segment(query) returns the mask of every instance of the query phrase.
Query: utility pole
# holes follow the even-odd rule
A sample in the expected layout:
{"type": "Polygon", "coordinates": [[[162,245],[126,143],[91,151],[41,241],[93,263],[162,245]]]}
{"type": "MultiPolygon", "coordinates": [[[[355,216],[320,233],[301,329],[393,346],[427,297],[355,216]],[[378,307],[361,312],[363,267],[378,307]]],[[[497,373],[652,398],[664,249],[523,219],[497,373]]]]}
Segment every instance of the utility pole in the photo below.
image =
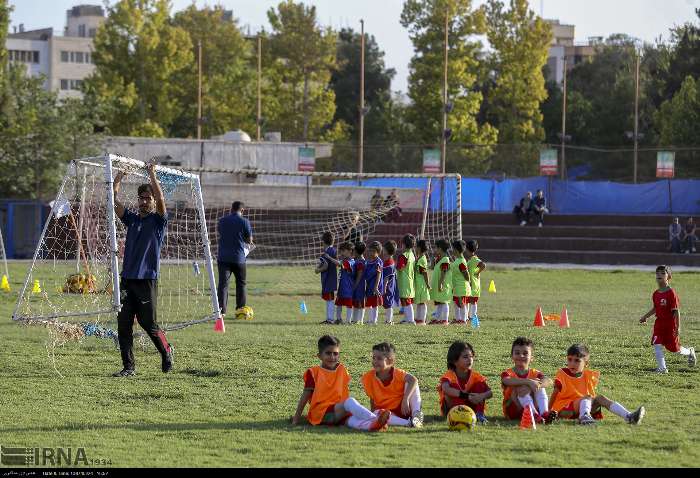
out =
{"type": "Polygon", "coordinates": [[[257,81],[257,121],[256,119],[257,127],[257,141],[260,142],[261,140],[261,130],[262,126],[261,123],[262,119],[261,90],[262,68],[262,38],[261,34],[258,34],[258,58],[257,81]]]}
{"type": "Polygon", "coordinates": [[[448,122],[448,71],[449,49],[449,11],[445,10],[445,22],[444,57],[444,74],[443,97],[443,118],[441,158],[441,168],[442,174],[446,174],[447,146],[447,139],[446,135],[448,122]]]}
{"type": "Polygon", "coordinates": [[[365,105],[365,43],[364,20],[360,20],[361,26],[361,50],[360,83],[360,93],[359,116],[359,140],[358,163],[358,173],[362,175],[364,167],[364,127],[365,105]]]}
{"type": "Polygon", "coordinates": [[[563,69],[563,93],[562,116],[562,127],[561,144],[562,156],[561,179],[565,180],[567,176],[566,165],[566,123],[567,101],[567,58],[568,57],[564,56],[563,69]]]}
{"type": "Polygon", "coordinates": [[[200,39],[198,42],[198,103],[197,126],[197,139],[201,140],[202,111],[202,43],[200,39]]]}
{"type": "Polygon", "coordinates": [[[641,55],[636,51],[636,64],[635,85],[636,83],[635,92],[635,113],[634,136],[634,172],[633,176],[635,185],[638,181],[638,152],[639,130],[639,99],[640,77],[640,61],[641,55]]]}

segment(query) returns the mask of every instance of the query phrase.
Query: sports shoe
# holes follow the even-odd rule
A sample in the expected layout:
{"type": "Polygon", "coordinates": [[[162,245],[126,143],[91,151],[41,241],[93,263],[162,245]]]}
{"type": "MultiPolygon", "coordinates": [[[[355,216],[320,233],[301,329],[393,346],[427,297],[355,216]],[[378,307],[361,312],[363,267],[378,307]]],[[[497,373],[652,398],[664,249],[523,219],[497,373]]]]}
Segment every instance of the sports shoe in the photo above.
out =
{"type": "Polygon", "coordinates": [[[630,413],[626,418],[626,423],[633,425],[637,425],[641,422],[645,415],[646,411],[644,406],[640,406],[636,411],[630,413]]]}
{"type": "Polygon", "coordinates": [[[343,324],[343,320],[341,319],[335,319],[337,320],[333,323],[336,325],[341,325],[343,324]]]}
{"type": "Polygon", "coordinates": [[[547,412],[546,411],[544,415],[543,413],[544,424],[546,425],[550,425],[557,420],[558,416],[558,414],[555,410],[551,410],[547,412]]]}
{"type": "Polygon", "coordinates": [[[415,321],[415,325],[424,326],[426,325],[426,322],[424,321],[415,321]]]}
{"type": "Polygon", "coordinates": [[[539,228],[543,228],[543,224],[541,221],[538,226],[539,228]]]}
{"type": "Polygon", "coordinates": [[[424,415],[422,411],[417,411],[412,417],[410,421],[412,429],[413,428],[417,428],[419,429],[423,427],[424,417],[424,415]]]}
{"type": "Polygon", "coordinates": [[[120,371],[113,374],[112,373],[112,377],[128,377],[135,376],[136,374],[135,370],[133,369],[124,368],[124,369],[120,371]]]}
{"type": "Polygon", "coordinates": [[[526,221],[522,221],[520,224],[521,227],[526,225],[527,223],[526,221]]]}
{"type": "Polygon", "coordinates": [[[457,320],[452,322],[452,325],[457,325],[464,326],[468,324],[468,322],[466,321],[457,321],[457,320]]]}
{"type": "Polygon", "coordinates": [[[597,423],[595,419],[589,414],[586,414],[579,418],[579,424],[582,425],[594,425],[597,423]]]}
{"type": "Polygon", "coordinates": [[[388,428],[388,422],[391,416],[391,412],[388,410],[379,410],[377,417],[374,423],[370,426],[370,431],[386,431],[388,428]]]}
{"type": "Polygon", "coordinates": [[[664,368],[657,368],[654,372],[657,374],[669,374],[668,369],[664,368]]]}
{"type": "Polygon", "coordinates": [[[162,371],[163,373],[167,373],[171,371],[173,367],[173,352],[174,350],[172,346],[170,346],[169,350],[162,358],[162,371]]]}
{"type": "Polygon", "coordinates": [[[416,322],[405,320],[403,320],[399,322],[399,325],[417,325],[417,323],[416,322]]]}
{"type": "Polygon", "coordinates": [[[321,322],[320,321],[319,325],[335,325],[335,322],[326,320],[321,322]]]}
{"type": "Polygon", "coordinates": [[[489,422],[483,413],[477,413],[476,416],[478,423],[482,425],[488,424],[489,422]]]}
{"type": "Polygon", "coordinates": [[[690,353],[688,357],[688,363],[689,367],[695,367],[697,362],[696,354],[695,349],[692,347],[689,349],[690,353]]]}

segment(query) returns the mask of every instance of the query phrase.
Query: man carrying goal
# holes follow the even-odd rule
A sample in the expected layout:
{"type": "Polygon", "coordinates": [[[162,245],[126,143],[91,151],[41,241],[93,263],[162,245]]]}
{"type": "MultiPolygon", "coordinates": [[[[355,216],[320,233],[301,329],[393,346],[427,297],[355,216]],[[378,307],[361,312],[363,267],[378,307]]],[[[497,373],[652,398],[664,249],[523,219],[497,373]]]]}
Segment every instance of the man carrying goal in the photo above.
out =
{"type": "Polygon", "coordinates": [[[164,195],[155,174],[155,165],[151,164],[147,167],[151,183],[138,186],[138,215],[127,209],[117,198],[121,182],[126,173],[120,171],[114,180],[113,189],[114,194],[115,212],[127,229],[120,288],[122,306],[118,316],[118,336],[124,370],[114,374],[115,377],[135,376],[135,362],[133,352],[133,320],[135,316],[139,324],[147,333],[162,357],[162,371],[166,373],[172,370],[173,362],[172,349],[157,322],[157,283],[160,265],[160,252],[165,237],[167,217],[164,195]]]}

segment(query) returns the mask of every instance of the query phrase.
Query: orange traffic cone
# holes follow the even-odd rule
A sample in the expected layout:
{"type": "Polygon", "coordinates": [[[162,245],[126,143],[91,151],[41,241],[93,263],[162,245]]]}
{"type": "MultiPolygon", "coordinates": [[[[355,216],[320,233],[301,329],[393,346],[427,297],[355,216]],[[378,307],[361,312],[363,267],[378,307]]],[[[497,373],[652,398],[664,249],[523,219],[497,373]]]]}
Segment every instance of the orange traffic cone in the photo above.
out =
{"type": "Polygon", "coordinates": [[[218,333],[225,333],[225,325],[223,317],[219,317],[216,321],[215,324],[214,331],[218,333]]]}
{"type": "Polygon", "coordinates": [[[520,424],[520,429],[525,430],[529,429],[536,430],[536,425],[533,414],[532,406],[527,406],[524,410],[522,416],[520,424]]]}
{"type": "Polygon", "coordinates": [[[570,323],[569,321],[567,307],[566,309],[565,305],[562,311],[561,318],[559,324],[560,328],[570,328],[570,323]]]}
{"type": "Polygon", "coordinates": [[[533,325],[536,327],[544,327],[545,325],[541,307],[538,306],[536,313],[535,320],[533,325]]]}

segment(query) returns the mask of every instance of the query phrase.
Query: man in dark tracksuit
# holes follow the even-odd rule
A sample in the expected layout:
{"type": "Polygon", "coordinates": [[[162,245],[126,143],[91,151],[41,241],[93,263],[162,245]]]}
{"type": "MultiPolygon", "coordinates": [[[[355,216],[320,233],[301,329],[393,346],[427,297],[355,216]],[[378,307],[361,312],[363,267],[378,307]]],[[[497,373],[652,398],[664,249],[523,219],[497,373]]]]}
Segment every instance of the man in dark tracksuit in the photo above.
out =
{"type": "Polygon", "coordinates": [[[226,315],[228,300],[228,291],[231,274],[236,278],[236,308],[238,309],[246,306],[247,301],[246,292],[246,279],[247,273],[245,248],[253,245],[252,229],[249,220],[243,217],[244,203],[237,201],[232,204],[231,213],[221,218],[218,223],[218,235],[219,239],[218,256],[218,264],[219,278],[217,294],[222,315],[226,315]]]}
{"type": "Polygon", "coordinates": [[[117,198],[121,181],[126,174],[120,171],[114,181],[113,187],[116,214],[127,228],[127,233],[121,277],[121,310],[118,316],[118,330],[119,342],[124,369],[114,374],[115,377],[135,376],[135,362],[133,352],[133,321],[134,317],[149,336],[162,357],[162,371],[166,373],[172,370],[173,362],[172,349],[157,322],[157,284],[160,262],[160,253],[166,231],[167,217],[164,197],[155,173],[155,167],[152,163],[148,168],[150,184],[141,185],[138,189],[139,214],[129,211],[117,198]]]}

